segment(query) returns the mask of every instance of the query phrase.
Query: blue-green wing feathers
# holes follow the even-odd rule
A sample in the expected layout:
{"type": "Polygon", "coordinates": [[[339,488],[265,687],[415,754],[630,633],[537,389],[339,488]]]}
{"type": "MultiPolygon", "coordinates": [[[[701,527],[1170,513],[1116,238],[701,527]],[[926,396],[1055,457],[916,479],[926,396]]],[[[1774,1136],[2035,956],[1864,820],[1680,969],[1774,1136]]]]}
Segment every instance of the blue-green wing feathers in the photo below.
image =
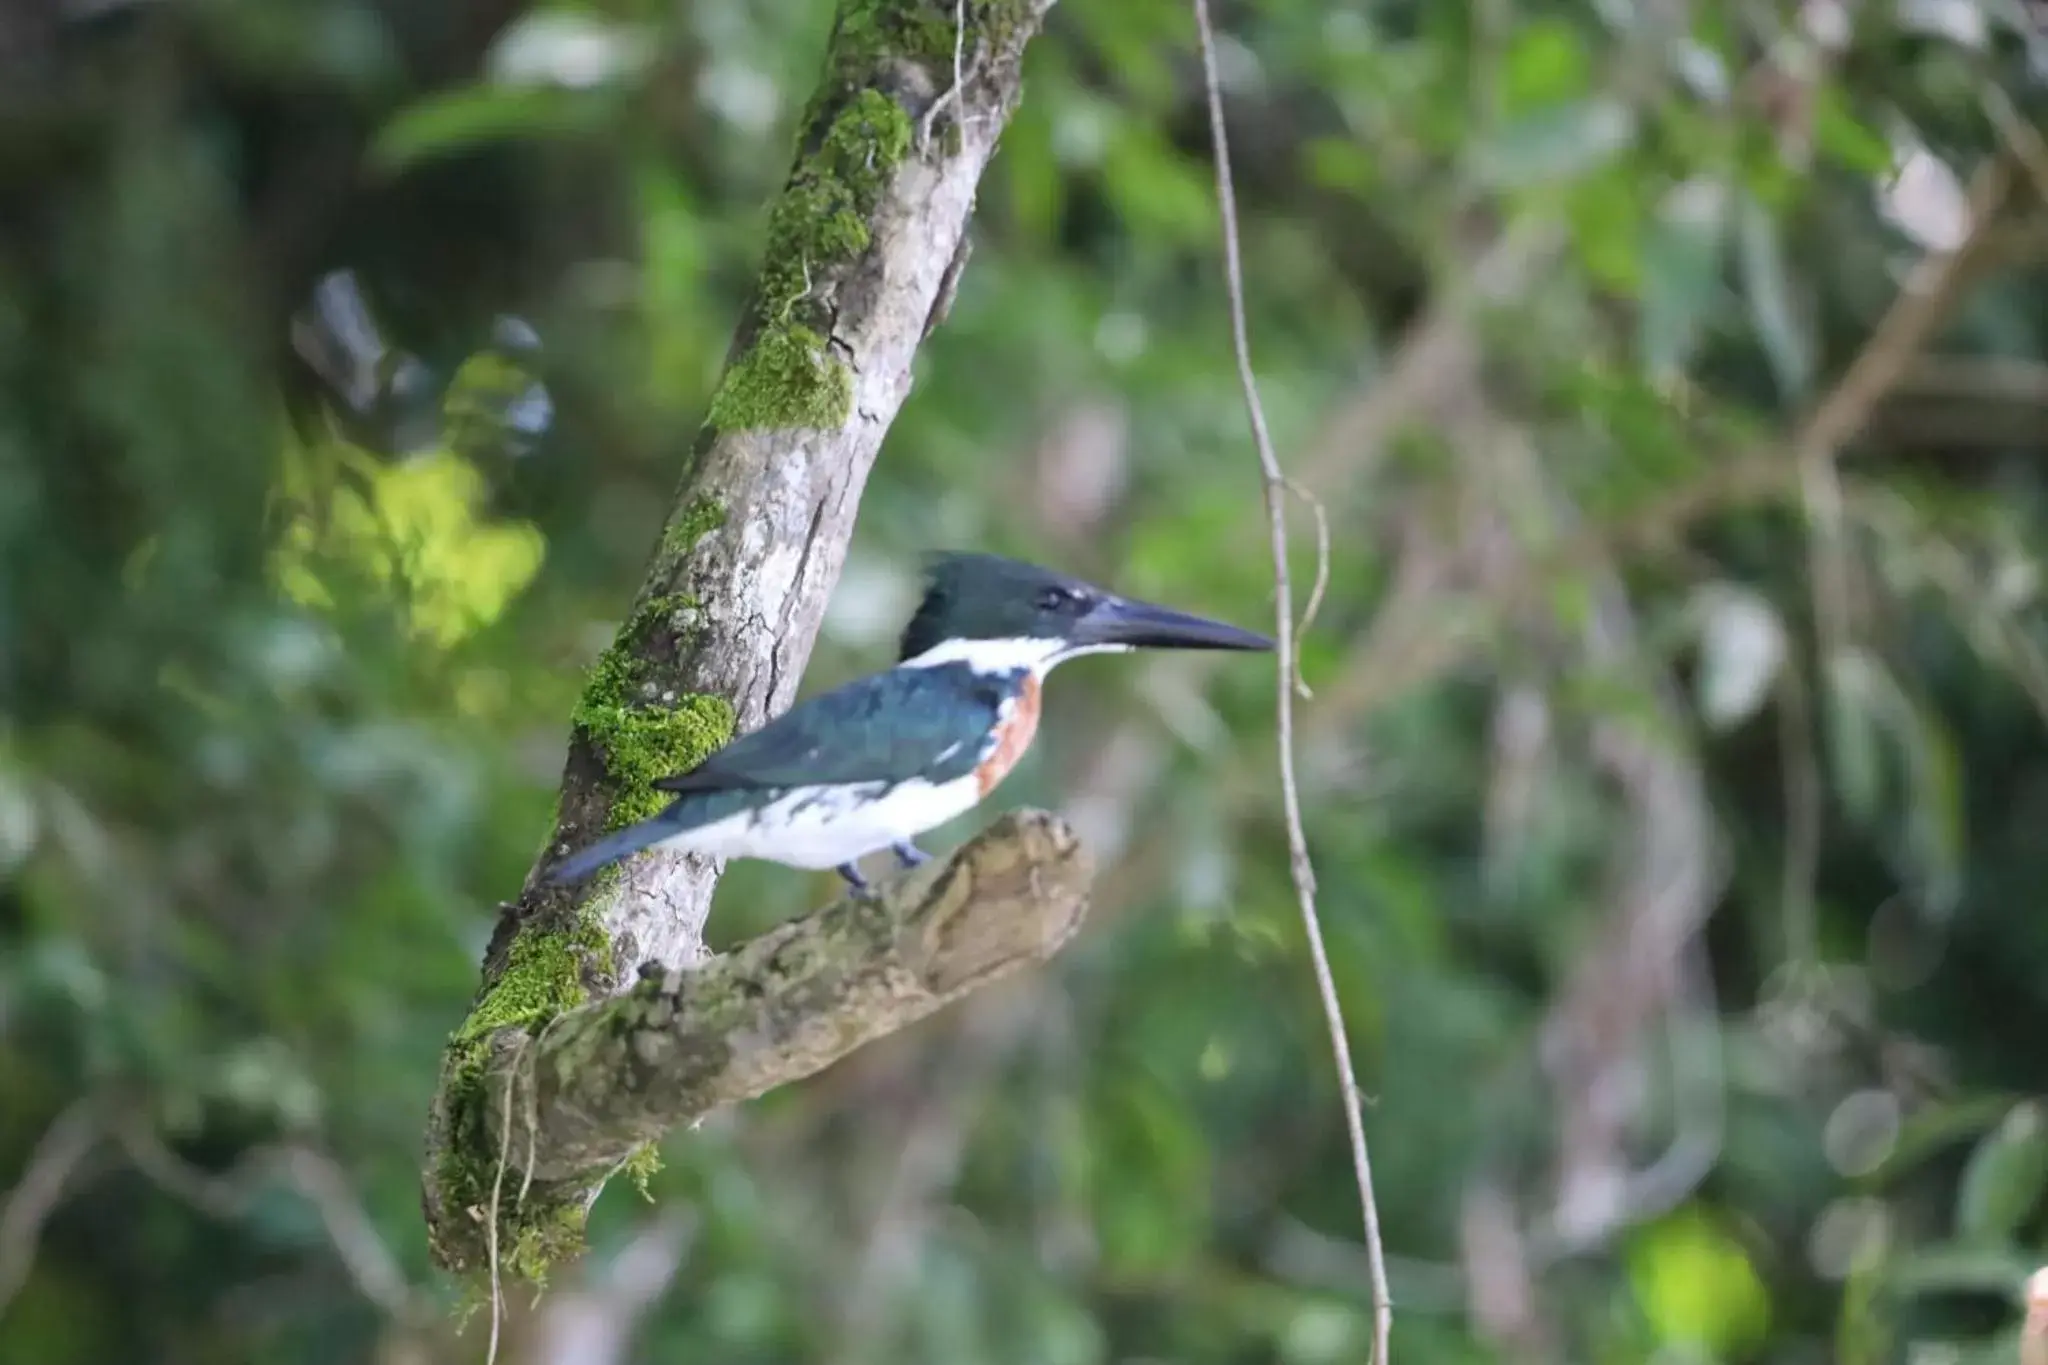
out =
{"type": "Polygon", "coordinates": [[[1005,701],[1020,679],[981,675],[962,664],[895,669],[851,682],[802,703],[756,731],[740,737],[689,772],[655,781],[654,787],[677,794],[905,780],[921,775],[940,782],[970,773],[1005,701]]]}

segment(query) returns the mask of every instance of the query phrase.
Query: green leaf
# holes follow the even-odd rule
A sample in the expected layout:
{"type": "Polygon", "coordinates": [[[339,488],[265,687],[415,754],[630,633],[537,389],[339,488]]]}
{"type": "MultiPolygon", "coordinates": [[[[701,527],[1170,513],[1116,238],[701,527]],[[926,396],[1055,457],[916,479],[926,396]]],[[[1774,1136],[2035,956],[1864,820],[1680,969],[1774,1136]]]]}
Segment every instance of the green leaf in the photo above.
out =
{"type": "Polygon", "coordinates": [[[1876,828],[1885,810],[1884,749],[1887,740],[1903,766],[1903,836],[1897,844],[1906,871],[1918,880],[1915,891],[1926,908],[1944,913],[1960,898],[1965,840],[1961,764],[1954,739],[1939,713],[1912,695],[1872,655],[1852,648],[1831,661],[1827,673],[1827,724],[1830,754],[1842,803],[1854,818],[1876,828]]]}
{"type": "Polygon", "coordinates": [[[1946,911],[1959,898],[1964,841],[1960,763],[1953,737],[1941,715],[1924,701],[1908,693],[1892,675],[1883,674],[1884,689],[1879,694],[1890,729],[1907,768],[1904,853],[1911,871],[1920,877],[1919,897],[1931,910],[1946,911]]]}
{"type": "Polygon", "coordinates": [[[1352,137],[1323,137],[1310,140],[1303,149],[1304,171],[1314,183],[1329,189],[1364,195],[1373,190],[1378,180],[1377,169],[1370,150],[1352,137]]]}
{"type": "Polygon", "coordinates": [[[1876,717],[1874,697],[1882,667],[1864,651],[1848,649],[1829,659],[1825,671],[1825,726],[1828,737],[1827,751],[1838,796],[1853,819],[1868,823],[1877,820],[1883,795],[1882,734],[1876,717]]]}
{"type": "Polygon", "coordinates": [[[1532,112],[1514,119],[1480,139],[1470,153],[1469,170],[1478,181],[1495,189],[1523,188],[1577,178],[1605,164],[1634,142],[1637,119],[1629,106],[1613,98],[1596,97],[1532,112]]]}
{"type": "Polygon", "coordinates": [[[1591,619],[1593,611],[1593,589],[1589,580],[1583,573],[1565,572],[1555,576],[1548,586],[1550,605],[1559,626],[1565,629],[1580,629],[1591,619]]]}
{"type": "Polygon", "coordinates": [[[1065,205],[1066,183],[1063,176],[1051,118],[1040,103],[1026,101],[1005,132],[1003,143],[1004,155],[997,167],[1004,172],[1005,198],[1012,227],[1028,237],[1047,242],[1055,236],[1065,205]]]}
{"type": "Polygon", "coordinates": [[[1122,1089],[1095,1113],[1092,1146],[1094,1215],[1104,1261],[1123,1275],[1163,1274],[1185,1264],[1200,1244],[1199,1230],[1208,1214],[1200,1196],[1209,1177],[1207,1153],[1189,1115],[1162,1086],[1134,1072],[1125,1075],[1122,1089]]]}
{"type": "Polygon", "coordinates": [[[1641,247],[1645,212],[1637,187],[1626,166],[1612,166],[1573,185],[1566,197],[1565,211],[1570,222],[1572,242],[1584,267],[1600,284],[1619,291],[1636,292],[1642,279],[1641,247]]]}
{"type": "Polygon", "coordinates": [[[1120,92],[1127,92],[1135,106],[1156,109],[1170,104],[1176,93],[1176,70],[1172,59],[1185,14],[1171,6],[1111,5],[1075,7],[1070,18],[1104,71],[1111,73],[1120,92]]]}
{"type": "Polygon", "coordinates": [[[1778,223],[1768,209],[1752,195],[1743,195],[1737,208],[1738,248],[1744,292],[1752,322],[1783,397],[1791,401],[1803,400],[1811,385],[1814,368],[1813,343],[1806,323],[1795,307],[1792,282],[1782,248],[1778,223]]]}
{"type": "Polygon", "coordinates": [[[1677,187],[1662,203],[1646,237],[1641,254],[1642,282],[1638,323],[1639,345],[1645,368],[1653,378],[1672,378],[1684,370],[1721,299],[1720,265],[1727,213],[1727,191],[1717,180],[1697,179],[1677,187]]]}
{"type": "Polygon", "coordinates": [[[2012,1251],[1945,1244],[1901,1254],[1889,1265],[1887,1279],[1896,1292],[1918,1295],[1973,1292],[2008,1297],[2013,1296],[2034,1267],[2026,1258],[2012,1251]]]}
{"type": "Polygon", "coordinates": [[[1845,168],[1863,175],[1882,175],[1892,164],[1892,149],[1883,136],[1854,115],[1839,87],[1822,83],[1814,93],[1813,132],[1817,148],[1845,168]]]}
{"type": "Polygon", "coordinates": [[[1280,1332],[1279,1356],[1290,1365],[1323,1365],[1328,1362],[1356,1359],[1368,1337],[1369,1325],[1353,1305],[1310,1299],[1289,1315],[1280,1332]]]}
{"type": "Polygon", "coordinates": [[[1886,1159],[1859,1182],[1866,1188],[1878,1188],[1913,1172],[1954,1145],[1991,1129],[2008,1111],[2014,1102],[2010,1096],[1995,1094],[1966,1098],[1929,1105],[1908,1117],[1886,1159]]]}
{"type": "Polygon", "coordinates": [[[549,86],[473,86],[434,94],[398,112],[377,134],[367,155],[371,164],[390,174],[434,158],[455,154],[492,142],[553,135],[599,128],[615,103],[600,93],[549,86]]]}
{"type": "Polygon", "coordinates": [[[1628,1252],[1629,1280],[1644,1314],[1660,1342],[1670,1347],[1699,1346],[1718,1356],[1738,1356],[1768,1334],[1771,1298],[1740,1243],[1705,1213],[1689,1209],[1660,1222],[1637,1239],[1628,1252]]]}
{"type": "Polygon", "coordinates": [[[1186,244],[1209,243],[1215,232],[1214,190],[1207,169],[1182,156],[1150,126],[1121,120],[1112,127],[1102,166],[1102,185],[1119,215],[1135,234],[1186,244]]]}
{"type": "Polygon", "coordinates": [[[1955,739],[1945,719],[1929,705],[1911,700],[1912,730],[1906,750],[1911,767],[1906,848],[1921,882],[1917,894],[1931,912],[1946,913],[1961,899],[1966,846],[1962,762],[1955,739]]]}
{"type": "Polygon", "coordinates": [[[1835,1334],[1837,1360],[1843,1365],[1879,1365],[1890,1358],[1893,1333],[1884,1292],[1884,1253],[1878,1239],[1870,1239],[1857,1254],[1844,1283],[1835,1334]]]}
{"type": "Polygon", "coordinates": [[[2048,1180],[2048,1122],[2038,1101],[2015,1105],[1996,1129],[1979,1142],[1965,1169],[1958,1193],[1957,1224],[1960,1236],[1973,1243],[2006,1244],[2039,1206],[2048,1180]]]}
{"type": "Polygon", "coordinates": [[[1583,35],[1574,25],[1558,19],[1538,19],[1523,25],[1505,54],[1499,79],[1499,95],[1504,109],[1512,115],[1580,99],[1590,87],[1592,64],[1583,35]]]}

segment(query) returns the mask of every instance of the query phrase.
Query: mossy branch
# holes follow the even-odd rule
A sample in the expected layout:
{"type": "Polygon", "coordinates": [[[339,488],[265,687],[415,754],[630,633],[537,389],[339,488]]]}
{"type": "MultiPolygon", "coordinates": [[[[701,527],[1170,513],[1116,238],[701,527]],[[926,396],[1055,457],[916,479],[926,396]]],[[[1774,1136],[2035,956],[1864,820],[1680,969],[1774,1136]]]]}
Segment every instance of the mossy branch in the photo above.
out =
{"type": "MultiPolygon", "coordinates": [[[[1021,92],[1021,56],[1052,0],[841,0],[818,89],[802,118],[791,174],[769,213],[756,288],[642,585],[613,644],[595,664],[574,714],[557,818],[535,872],[569,849],[651,812],[662,798],[649,787],[790,705],[845,551],[867,474],[910,385],[912,359],[957,274],[977,185],[1021,92]]],[[[838,906],[707,964],[701,931],[718,869],[694,857],[652,849],[571,890],[534,878],[502,912],[469,1015],[452,1033],[428,1123],[422,1202],[436,1259],[449,1268],[482,1269],[495,1243],[501,1272],[532,1279],[580,1245],[583,1215],[608,1176],[679,1120],[803,1075],[932,1009],[979,978],[959,965],[984,960],[992,972],[1049,951],[1056,937],[1029,933],[1079,916],[1081,864],[1065,833],[1027,821],[986,837],[940,873],[907,879],[874,908],[838,906]],[[487,1212],[506,1148],[502,1108],[515,1067],[535,1078],[512,1111],[513,1207],[487,1212]]]]}
{"type": "Polygon", "coordinates": [[[895,1032],[1016,968],[1048,959],[1084,920],[1092,867],[1070,827],[1042,811],[1006,814],[952,855],[778,927],[692,969],[648,970],[628,992],[565,1012],[537,1031],[513,1024],[480,1039],[479,1126],[470,1148],[494,1154],[469,1184],[466,1236],[442,1241],[441,1254],[455,1266],[475,1266],[484,1260],[489,1190],[498,1189],[502,1270],[532,1279],[579,1240],[583,1214],[604,1181],[676,1126],[814,1074],[866,1043],[895,1032]]]}

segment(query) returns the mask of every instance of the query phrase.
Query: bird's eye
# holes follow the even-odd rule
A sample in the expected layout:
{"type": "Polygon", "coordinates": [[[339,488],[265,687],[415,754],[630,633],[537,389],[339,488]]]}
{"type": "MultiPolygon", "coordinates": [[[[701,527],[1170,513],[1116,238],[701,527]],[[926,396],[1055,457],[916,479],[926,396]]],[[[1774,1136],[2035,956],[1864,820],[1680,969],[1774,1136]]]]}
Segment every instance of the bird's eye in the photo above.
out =
{"type": "Polygon", "coordinates": [[[1058,587],[1050,587],[1040,592],[1037,599],[1037,605],[1040,610],[1051,612],[1065,611],[1074,606],[1077,600],[1076,595],[1069,589],[1058,587]]]}

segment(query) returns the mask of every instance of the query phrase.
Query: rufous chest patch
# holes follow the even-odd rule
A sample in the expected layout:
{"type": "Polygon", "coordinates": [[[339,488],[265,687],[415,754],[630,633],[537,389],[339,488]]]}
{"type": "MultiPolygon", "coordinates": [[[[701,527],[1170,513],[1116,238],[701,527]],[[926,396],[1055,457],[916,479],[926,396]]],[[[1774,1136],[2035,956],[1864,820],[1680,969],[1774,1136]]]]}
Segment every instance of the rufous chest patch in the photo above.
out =
{"type": "Polygon", "coordinates": [[[1041,683],[1036,673],[1027,673],[1016,696],[1005,709],[998,721],[992,747],[975,769],[979,795],[984,798],[1007,776],[1028,749],[1035,735],[1041,713],[1041,683]]]}

